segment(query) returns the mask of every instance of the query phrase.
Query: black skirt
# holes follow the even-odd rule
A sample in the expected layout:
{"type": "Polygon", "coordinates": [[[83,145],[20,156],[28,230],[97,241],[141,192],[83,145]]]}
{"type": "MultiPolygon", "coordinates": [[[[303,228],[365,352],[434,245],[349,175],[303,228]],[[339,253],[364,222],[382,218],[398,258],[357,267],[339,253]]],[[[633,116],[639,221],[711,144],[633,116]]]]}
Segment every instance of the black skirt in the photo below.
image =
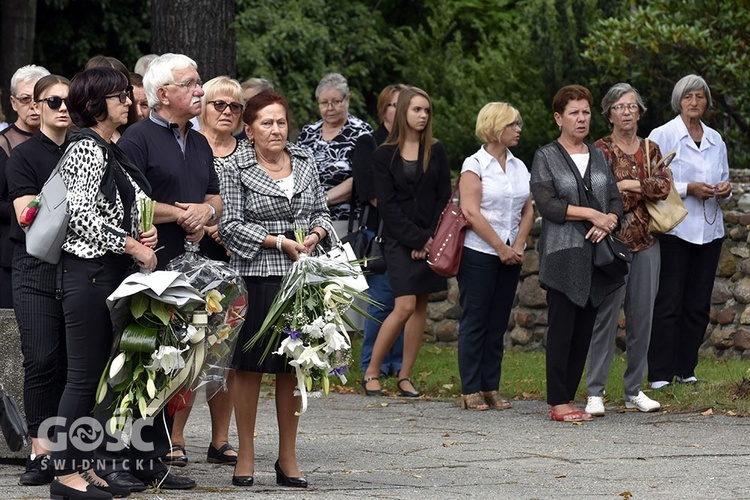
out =
{"type": "Polygon", "coordinates": [[[256,343],[250,350],[244,351],[245,344],[250,340],[261,327],[279,289],[282,277],[278,276],[260,277],[246,277],[244,279],[248,293],[248,310],[246,319],[238,336],[230,368],[249,372],[272,373],[292,373],[293,369],[288,363],[288,357],[270,353],[277,350],[281,340],[281,336],[276,345],[272,346],[268,355],[262,358],[269,342],[269,336],[256,343]]]}
{"type": "Polygon", "coordinates": [[[394,297],[409,295],[421,295],[447,290],[447,280],[433,271],[425,260],[412,260],[411,255],[411,249],[390,238],[384,238],[384,245],[387,268],[393,291],[394,297]]]}

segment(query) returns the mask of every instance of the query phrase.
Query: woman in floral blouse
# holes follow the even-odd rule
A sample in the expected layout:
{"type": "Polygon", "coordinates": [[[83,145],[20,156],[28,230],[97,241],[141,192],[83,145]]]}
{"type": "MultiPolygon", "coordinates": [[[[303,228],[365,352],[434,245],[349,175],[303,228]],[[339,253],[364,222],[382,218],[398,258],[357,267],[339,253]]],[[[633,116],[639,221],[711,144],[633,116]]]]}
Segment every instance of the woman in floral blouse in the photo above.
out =
{"type": "MultiPolygon", "coordinates": [[[[623,200],[624,214],[618,235],[626,244],[632,255],[632,262],[625,286],[607,295],[598,311],[587,361],[587,382],[588,402],[585,412],[602,417],[605,411],[603,397],[612,357],[616,332],[622,303],[625,298],[627,368],[624,376],[625,406],[645,412],[656,411],[661,405],[640,391],[647,369],[647,356],[650,339],[652,315],[659,281],[660,257],[659,241],[649,231],[650,218],[644,200],[656,201],[666,198],[670,189],[669,172],[663,165],[649,176],[646,166],[646,150],[644,140],[636,135],[638,121],[646,109],[637,90],[627,83],[618,83],[609,89],[602,101],[602,113],[612,129],[611,135],[597,141],[594,145],[603,151],[606,159],[613,171],[623,200]]],[[[649,147],[650,163],[655,166],[662,157],[658,144],[651,142],[649,147]]]]}
{"type": "Polygon", "coordinates": [[[330,211],[332,220],[343,222],[334,226],[341,237],[345,234],[347,221],[350,209],[356,209],[349,204],[352,197],[353,182],[351,161],[354,147],[359,137],[373,132],[372,128],[364,121],[349,114],[348,110],[350,98],[349,88],[346,79],[338,73],[331,73],[321,79],[315,93],[322,119],[317,122],[303,126],[296,144],[308,148],[313,152],[319,173],[323,194],[330,211]]]}

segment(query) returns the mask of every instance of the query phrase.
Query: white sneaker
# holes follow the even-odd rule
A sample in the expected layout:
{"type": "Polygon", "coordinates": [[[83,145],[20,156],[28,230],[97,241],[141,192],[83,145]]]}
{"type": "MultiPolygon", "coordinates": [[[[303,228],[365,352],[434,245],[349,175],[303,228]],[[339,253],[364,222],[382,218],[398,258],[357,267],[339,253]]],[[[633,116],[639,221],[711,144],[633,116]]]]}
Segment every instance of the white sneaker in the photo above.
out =
{"type": "Polygon", "coordinates": [[[625,407],[628,409],[637,409],[642,412],[652,412],[657,410],[661,407],[660,403],[650,398],[641,391],[640,390],[637,396],[625,396],[625,407]]]}
{"type": "Polygon", "coordinates": [[[670,381],[653,381],[655,382],[650,382],[649,385],[651,389],[656,390],[666,387],[670,385],[670,381]]]}
{"type": "Polygon", "coordinates": [[[603,401],[603,397],[589,396],[588,399],[587,404],[584,411],[592,415],[597,416],[604,416],[605,412],[605,409],[603,401]]]}
{"type": "Polygon", "coordinates": [[[698,380],[695,376],[691,376],[686,378],[684,378],[677,376],[676,379],[679,383],[693,384],[698,382],[698,380]]]}

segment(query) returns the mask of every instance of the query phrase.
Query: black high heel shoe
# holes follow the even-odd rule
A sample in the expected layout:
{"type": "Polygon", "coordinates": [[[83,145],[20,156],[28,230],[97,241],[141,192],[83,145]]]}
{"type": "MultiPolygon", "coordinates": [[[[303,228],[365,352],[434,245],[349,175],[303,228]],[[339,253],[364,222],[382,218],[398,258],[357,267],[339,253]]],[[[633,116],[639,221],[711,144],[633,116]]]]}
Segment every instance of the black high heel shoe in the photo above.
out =
{"type": "Polygon", "coordinates": [[[289,477],[285,474],[281,468],[278,459],[275,463],[275,467],[277,484],[282,486],[302,488],[307,488],[308,484],[306,478],[302,477],[289,477]]]}
{"type": "Polygon", "coordinates": [[[106,483],[102,480],[91,475],[89,471],[86,471],[82,473],[83,478],[91,485],[104,492],[111,494],[112,496],[121,498],[129,496],[131,492],[130,488],[121,487],[113,484],[106,483]]]}
{"type": "Polygon", "coordinates": [[[232,477],[232,484],[235,486],[246,487],[251,487],[254,483],[254,478],[252,475],[248,476],[236,476],[236,464],[235,467],[235,471],[232,477]]]}
{"type": "Polygon", "coordinates": [[[402,397],[407,397],[414,398],[419,397],[420,393],[418,391],[414,391],[404,390],[401,386],[402,382],[409,382],[413,387],[413,383],[410,378],[400,378],[397,383],[399,392],[402,397]]]}
{"type": "Polygon", "coordinates": [[[379,380],[379,377],[367,377],[360,382],[364,390],[366,396],[382,396],[383,392],[382,393],[382,388],[374,390],[367,389],[367,383],[373,381],[379,380]]]}

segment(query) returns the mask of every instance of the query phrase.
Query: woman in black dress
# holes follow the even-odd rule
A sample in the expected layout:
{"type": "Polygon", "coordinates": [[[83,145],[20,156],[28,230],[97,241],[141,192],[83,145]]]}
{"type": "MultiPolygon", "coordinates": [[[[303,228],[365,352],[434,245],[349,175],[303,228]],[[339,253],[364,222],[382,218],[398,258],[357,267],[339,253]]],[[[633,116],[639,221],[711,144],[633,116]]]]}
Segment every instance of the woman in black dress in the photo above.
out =
{"type": "Polygon", "coordinates": [[[426,310],[429,294],[447,289],[447,281],[433,272],[427,264],[426,259],[433,241],[432,237],[440,215],[450,196],[451,189],[448,159],[442,144],[433,138],[431,124],[432,108],[428,93],[414,87],[408,87],[400,92],[397,106],[395,123],[385,143],[375,151],[372,158],[378,207],[384,222],[385,255],[395,299],[394,311],[383,322],[373,349],[372,357],[362,382],[366,395],[378,395],[382,393],[378,379],[382,361],[404,327],[404,352],[398,387],[401,395],[407,397],[419,397],[411,381],[411,372],[417,357],[426,321],[426,310]]]}

